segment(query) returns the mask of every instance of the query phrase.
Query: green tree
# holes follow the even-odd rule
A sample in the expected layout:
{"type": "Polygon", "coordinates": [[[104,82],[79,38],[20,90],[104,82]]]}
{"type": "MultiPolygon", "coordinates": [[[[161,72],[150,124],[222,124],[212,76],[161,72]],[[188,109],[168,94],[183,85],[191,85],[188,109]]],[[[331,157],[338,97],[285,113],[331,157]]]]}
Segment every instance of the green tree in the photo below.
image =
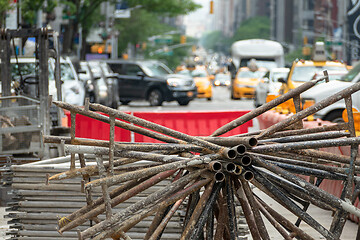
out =
{"type": "Polygon", "coordinates": [[[257,38],[262,39],[270,39],[270,20],[268,17],[262,16],[258,16],[260,17],[255,17],[248,19],[241,23],[240,27],[237,30],[232,38],[232,42],[241,40],[257,38]]]}
{"type": "Polygon", "coordinates": [[[0,1],[0,27],[4,27],[5,26],[6,12],[11,9],[12,6],[10,5],[10,1],[0,1]]]}
{"type": "Polygon", "coordinates": [[[143,42],[146,42],[150,36],[156,35],[167,32],[173,29],[167,25],[161,23],[157,17],[156,14],[152,13],[140,8],[141,9],[136,9],[132,11],[130,18],[126,19],[120,19],[115,22],[115,28],[120,32],[119,41],[119,52],[123,52],[127,48],[129,43],[133,45],[143,42]]]}
{"type": "MultiPolygon", "coordinates": [[[[65,30],[64,36],[63,51],[68,53],[70,52],[74,52],[74,40],[78,32],[79,25],[81,25],[83,29],[82,36],[85,40],[91,26],[91,18],[95,11],[104,0],[86,0],[82,1],[78,0],[61,0],[67,7],[66,9],[71,17],[67,26],[65,30]],[[90,26],[89,30],[86,26],[90,26]]],[[[133,7],[138,6],[145,12],[156,14],[157,16],[153,15],[154,19],[160,16],[175,16],[187,13],[196,9],[201,6],[194,3],[193,0],[153,0],[149,1],[133,0],[129,0],[127,1],[129,8],[133,7]]],[[[138,34],[141,34],[145,31],[147,31],[146,28],[142,28],[138,34]]],[[[137,22],[137,18],[133,20],[137,22]]],[[[119,24],[123,24],[122,22],[119,24]]],[[[116,1],[112,2],[115,3],[116,1]]]]}
{"type": "Polygon", "coordinates": [[[213,31],[204,35],[201,40],[201,44],[207,49],[211,49],[215,51],[224,51],[224,48],[226,48],[226,38],[221,31],[213,31]]]}
{"type": "Polygon", "coordinates": [[[221,51],[229,55],[230,48],[232,43],[236,41],[255,38],[264,39],[270,39],[270,18],[263,16],[256,17],[250,18],[242,22],[240,26],[236,31],[232,37],[225,37],[221,31],[214,31],[207,34],[202,38],[202,43],[204,47],[208,49],[212,49],[216,51],[221,51]]]}

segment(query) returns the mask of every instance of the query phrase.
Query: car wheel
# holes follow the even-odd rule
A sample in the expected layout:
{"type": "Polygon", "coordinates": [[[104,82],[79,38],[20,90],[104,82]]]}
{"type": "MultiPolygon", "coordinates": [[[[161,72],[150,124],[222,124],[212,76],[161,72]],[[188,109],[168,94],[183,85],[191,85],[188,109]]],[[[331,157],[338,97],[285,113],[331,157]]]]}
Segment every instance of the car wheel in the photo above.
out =
{"type": "Polygon", "coordinates": [[[122,105],[127,105],[132,101],[126,100],[122,100],[124,101],[120,101],[122,105]]]}
{"type": "Polygon", "coordinates": [[[324,119],[324,120],[329,121],[336,123],[343,123],[344,121],[342,117],[342,112],[344,111],[340,110],[335,110],[337,111],[334,111],[328,114],[324,119]]]}
{"type": "Polygon", "coordinates": [[[212,97],[208,97],[207,100],[210,101],[212,100],[212,97]]]}
{"type": "Polygon", "coordinates": [[[234,100],[239,100],[241,98],[235,98],[233,94],[233,91],[231,91],[231,99],[234,100]]]}
{"type": "Polygon", "coordinates": [[[189,104],[190,100],[188,99],[181,99],[177,100],[178,104],[182,106],[185,106],[189,104]]]}
{"type": "Polygon", "coordinates": [[[161,106],[163,102],[163,99],[161,91],[157,89],[152,90],[149,94],[149,95],[148,99],[151,106],[161,106]]]}

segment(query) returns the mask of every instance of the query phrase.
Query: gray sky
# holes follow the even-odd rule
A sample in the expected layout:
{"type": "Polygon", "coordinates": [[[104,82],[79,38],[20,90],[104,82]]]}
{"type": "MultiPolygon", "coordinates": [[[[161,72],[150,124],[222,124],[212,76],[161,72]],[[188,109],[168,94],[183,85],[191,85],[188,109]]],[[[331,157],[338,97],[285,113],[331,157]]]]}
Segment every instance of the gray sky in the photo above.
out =
{"type": "Polygon", "coordinates": [[[187,35],[196,37],[200,37],[203,32],[206,31],[207,20],[209,16],[209,6],[210,0],[195,0],[194,2],[203,6],[203,7],[194,12],[191,13],[185,16],[185,20],[184,23],[186,26],[186,33],[187,35]]]}

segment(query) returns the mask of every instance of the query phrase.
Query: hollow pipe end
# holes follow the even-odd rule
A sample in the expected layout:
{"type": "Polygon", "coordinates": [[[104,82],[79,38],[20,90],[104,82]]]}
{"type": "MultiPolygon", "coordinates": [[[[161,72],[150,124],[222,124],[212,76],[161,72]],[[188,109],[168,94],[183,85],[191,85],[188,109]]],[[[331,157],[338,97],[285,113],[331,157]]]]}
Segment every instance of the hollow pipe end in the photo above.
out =
{"type": "Polygon", "coordinates": [[[241,155],[245,153],[247,149],[245,145],[241,144],[240,144],[236,146],[232,148],[232,149],[236,151],[237,154],[241,155]]]}
{"type": "Polygon", "coordinates": [[[225,151],[223,153],[224,156],[229,159],[235,159],[237,155],[237,151],[233,148],[229,149],[225,149],[225,151]]]}
{"type": "Polygon", "coordinates": [[[214,174],[214,178],[216,182],[223,182],[225,179],[225,174],[222,172],[218,172],[214,174]]]}
{"type": "Polygon", "coordinates": [[[245,180],[250,181],[254,179],[254,175],[253,172],[249,171],[244,171],[246,172],[242,172],[244,173],[242,174],[245,180]]]}

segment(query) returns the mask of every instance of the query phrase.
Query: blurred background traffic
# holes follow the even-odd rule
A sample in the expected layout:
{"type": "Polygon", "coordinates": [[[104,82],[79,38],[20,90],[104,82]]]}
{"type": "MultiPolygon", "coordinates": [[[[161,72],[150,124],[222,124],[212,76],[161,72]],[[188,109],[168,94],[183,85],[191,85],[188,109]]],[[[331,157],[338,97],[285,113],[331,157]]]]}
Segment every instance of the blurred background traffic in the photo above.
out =
{"type": "MultiPolygon", "coordinates": [[[[149,106],[160,106],[168,102],[175,102],[182,106],[186,106],[191,102],[203,99],[210,104],[214,98],[233,101],[238,100],[246,101],[246,108],[258,107],[267,102],[268,95],[277,95],[285,93],[305,82],[323,76],[323,70],[327,70],[331,80],[341,79],[359,60],[359,38],[357,20],[360,11],[357,3],[353,1],[325,0],[317,1],[253,0],[225,0],[151,1],[125,0],[109,1],[105,0],[69,1],[45,0],[13,0],[0,2],[0,24],[5,29],[28,29],[45,27],[58,33],[61,62],[62,100],[82,106],[85,99],[115,108],[131,105],[138,101],[147,102],[149,106]]],[[[12,77],[15,82],[36,71],[35,50],[38,43],[35,38],[18,38],[11,41],[11,51],[12,77]]],[[[54,66],[49,64],[49,78],[54,79],[54,66]]],[[[334,121],[334,117],[322,116],[326,119],[334,121]]]]}

